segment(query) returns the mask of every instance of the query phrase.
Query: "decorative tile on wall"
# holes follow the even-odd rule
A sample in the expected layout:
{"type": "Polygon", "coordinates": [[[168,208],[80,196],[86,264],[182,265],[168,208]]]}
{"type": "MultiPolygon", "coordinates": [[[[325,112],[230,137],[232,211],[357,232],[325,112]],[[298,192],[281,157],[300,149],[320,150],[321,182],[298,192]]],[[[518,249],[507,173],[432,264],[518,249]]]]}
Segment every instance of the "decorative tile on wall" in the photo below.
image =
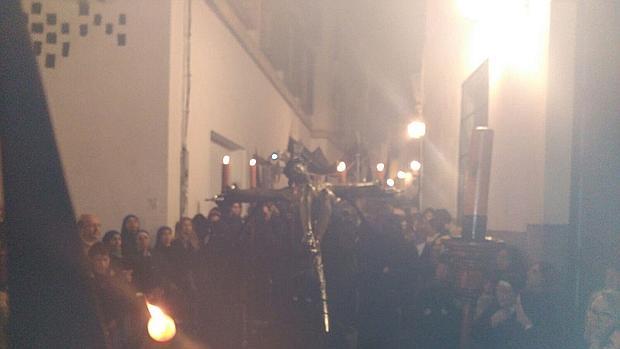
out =
{"type": "MultiPolygon", "coordinates": [[[[77,18],[68,18],[68,15],[45,8],[45,1],[32,0],[29,7],[24,6],[25,10],[31,9],[28,14],[34,54],[42,59],[44,68],[55,68],[60,62],[59,58],[66,58],[70,56],[71,39],[78,41],[73,44],[81,45],[85,44],[90,33],[102,32],[119,47],[127,46],[127,36],[125,32],[127,17],[125,13],[103,15],[92,11],[91,0],[65,1],[63,6],[75,6],[75,12],[67,11],[67,13],[77,14],[79,24],[77,28],[80,36],[70,36],[71,22],[77,18]]],[[[106,4],[99,2],[97,6],[106,6],[106,4]]]]}

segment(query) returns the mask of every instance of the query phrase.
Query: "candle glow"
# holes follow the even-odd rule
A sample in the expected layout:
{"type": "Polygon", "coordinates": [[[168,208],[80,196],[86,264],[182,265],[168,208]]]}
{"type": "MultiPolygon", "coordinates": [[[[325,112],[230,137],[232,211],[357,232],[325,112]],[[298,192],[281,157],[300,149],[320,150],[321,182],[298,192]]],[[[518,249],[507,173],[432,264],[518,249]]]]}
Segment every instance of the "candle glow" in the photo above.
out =
{"type": "Polygon", "coordinates": [[[222,163],[225,165],[229,165],[230,163],[230,157],[229,155],[225,155],[222,159],[222,163]]]}
{"type": "Polygon", "coordinates": [[[414,160],[410,162],[410,169],[415,172],[419,171],[420,170],[422,165],[421,164],[419,161],[415,160],[414,160]]]}
{"type": "Polygon", "coordinates": [[[340,161],[337,166],[337,171],[340,172],[344,172],[346,169],[346,163],[344,161],[340,161]]]}
{"type": "Polygon", "coordinates": [[[378,172],[383,172],[385,168],[385,164],[380,162],[381,163],[377,163],[376,168],[378,172]]]}
{"type": "Polygon", "coordinates": [[[166,342],[171,340],[176,334],[176,326],[174,321],[171,317],[166,314],[158,307],[147,302],[146,301],[147,308],[151,316],[148,322],[147,327],[148,332],[150,337],[154,340],[158,342],[166,342]]]}
{"type": "Polygon", "coordinates": [[[257,162],[256,159],[252,158],[249,162],[250,167],[251,166],[255,166],[257,162]]]}

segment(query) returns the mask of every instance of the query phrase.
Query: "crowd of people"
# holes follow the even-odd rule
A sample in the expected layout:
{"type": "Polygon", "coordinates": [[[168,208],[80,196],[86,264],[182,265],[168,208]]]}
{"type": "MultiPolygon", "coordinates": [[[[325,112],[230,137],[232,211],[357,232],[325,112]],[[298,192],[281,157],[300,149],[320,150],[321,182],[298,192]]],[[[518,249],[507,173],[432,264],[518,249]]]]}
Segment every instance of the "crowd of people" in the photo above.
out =
{"type": "MultiPolygon", "coordinates": [[[[78,226],[84,249],[90,263],[96,299],[99,304],[107,336],[112,348],[138,348],[148,341],[145,331],[148,316],[144,304],[145,300],[160,307],[174,318],[180,328],[213,348],[287,348],[294,344],[281,339],[291,326],[304,327],[303,323],[283,315],[282,309],[302,305],[301,315],[317,311],[312,296],[302,296],[290,290],[296,271],[288,271],[296,258],[285,220],[290,218],[273,203],[262,204],[252,229],[247,229],[249,218],[242,216],[242,206],[236,203],[225,209],[213,208],[206,217],[200,214],[192,218],[183,218],[173,227],[161,226],[154,236],[142,228],[138,216],[129,215],[123,219],[120,231],[108,231],[101,237],[99,218],[90,214],[79,216],[78,226]]],[[[362,207],[365,217],[356,217],[347,210],[337,211],[325,238],[321,243],[326,267],[332,334],[322,345],[334,348],[459,348],[464,302],[456,287],[454,269],[444,243],[460,233],[448,211],[428,209],[423,212],[386,206],[382,209],[362,207]]],[[[567,313],[556,269],[539,261],[528,266],[520,251],[510,246],[503,246],[484,274],[482,292],[472,304],[471,340],[474,348],[540,349],[565,347],[567,313]]],[[[620,348],[620,274],[617,266],[610,266],[604,289],[593,295],[587,314],[585,337],[589,349],[620,348]]],[[[297,343],[293,347],[317,347],[297,343]]]]}

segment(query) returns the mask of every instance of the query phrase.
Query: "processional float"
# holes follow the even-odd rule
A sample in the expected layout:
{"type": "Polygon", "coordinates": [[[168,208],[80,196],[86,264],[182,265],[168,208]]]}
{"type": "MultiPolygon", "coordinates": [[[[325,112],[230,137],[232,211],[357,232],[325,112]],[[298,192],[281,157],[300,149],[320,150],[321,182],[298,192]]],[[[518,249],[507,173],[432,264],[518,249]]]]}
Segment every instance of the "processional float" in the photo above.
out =
{"type": "Polygon", "coordinates": [[[337,201],[346,200],[352,203],[357,199],[363,197],[392,197],[394,193],[375,183],[343,184],[336,185],[328,183],[320,185],[313,185],[305,161],[300,158],[293,158],[287,162],[284,172],[289,182],[289,186],[281,189],[268,189],[262,188],[240,189],[236,187],[226,189],[221,194],[216,196],[214,200],[218,205],[226,206],[236,202],[252,204],[270,202],[281,202],[297,205],[299,209],[299,218],[303,232],[301,243],[312,258],[312,262],[319,289],[321,301],[323,332],[330,333],[330,315],[325,274],[320,242],[327,232],[333,206],[337,201]]]}

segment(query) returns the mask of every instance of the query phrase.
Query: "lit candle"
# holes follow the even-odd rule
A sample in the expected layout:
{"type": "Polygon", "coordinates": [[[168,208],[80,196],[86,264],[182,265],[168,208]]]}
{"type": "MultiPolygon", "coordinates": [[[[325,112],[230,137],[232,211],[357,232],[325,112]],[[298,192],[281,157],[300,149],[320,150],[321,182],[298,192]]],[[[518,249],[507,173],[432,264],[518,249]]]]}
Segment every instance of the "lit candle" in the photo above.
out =
{"type": "Polygon", "coordinates": [[[230,157],[229,155],[225,155],[222,160],[222,191],[224,191],[229,187],[230,183],[230,170],[231,172],[230,165],[230,157]]]}
{"type": "Polygon", "coordinates": [[[176,326],[174,321],[171,317],[166,314],[158,307],[147,302],[146,301],[147,308],[149,312],[151,317],[148,322],[147,327],[148,332],[150,337],[154,340],[158,342],[166,342],[171,340],[176,334],[176,326]]]}
{"type": "Polygon", "coordinates": [[[255,158],[253,158],[249,161],[250,179],[250,188],[253,189],[257,187],[257,162],[255,158]]]}
{"type": "Polygon", "coordinates": [[[376,177],[379,181],[380,183],[384,183],[385,177],[385,164],[381,162],[376,164],[376,177]]]}
{"type": "Polygon", "coordinates": [[[347,167],[345,162],[344,161],[340,161],[337,166],[337,171],[339,174],[339,181],[342,185],[343,184],[347,182],[347,167]]]}

